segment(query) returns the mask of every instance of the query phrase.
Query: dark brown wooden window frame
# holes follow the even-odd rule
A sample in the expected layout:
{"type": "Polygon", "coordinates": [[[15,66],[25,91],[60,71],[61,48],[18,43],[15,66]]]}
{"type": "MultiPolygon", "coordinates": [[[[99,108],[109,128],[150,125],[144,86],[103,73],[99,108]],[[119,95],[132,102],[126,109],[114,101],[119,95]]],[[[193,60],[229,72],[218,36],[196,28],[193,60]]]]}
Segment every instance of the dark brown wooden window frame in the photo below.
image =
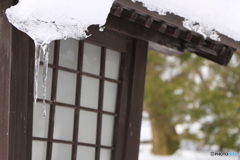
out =
{"type": "MultiPolygon", "coordinates": [[[[107,149],[115,152],[115,144],[112,146],[107,146],[101,145],[102,119],[102,115],[109,115],[115,117],[117,122],[119,118],[119,113],[122,107],[117,107],[122,103],[120,100],[124,94],[120,92],[123,88],[125,83],[122,81],[128,81],[124,75],[125,70],[127,63],[124,62],[131,57],[131,53],[126,53],[127,49],[126,38],[122,36],[115,36],[114,33],[107,31],[107,34],[103,33],[102,34],[101,42],[95,38],[87,39],[83,41],[79,41],[78,46],[78,65],[76,70],[61,66],[59,63],[60,45],[61,45],[60,41],[55,41],[54,46],[54,55],[53,64],[49,64],[49,68],[53,68],[53,74],[51,100],[45,102],[50,105],[50,116],[48,134],[48,138],[37,137],[33,137],[32,140],[47,142],[47,151],[46,160],[50,160],[52,156],[52,147],[53,143],[69,144],[73,146],[72,151],[72,160],[76,160],[77,156],[77,146],[82,146],[95,147],[96,150],[95,155],[95,160],[99,160],[100,156],[100,149],[107,149]],[[59,139],[54,139],[53,135],[54,129],[54,122],[55,112],[56,106],[59,106],[73,108],[75,113],[74,118],[74,127],[73,137],[72,141],[61,140],[59,139]],[[75,96],[76,98],[75,105],[63,103],[57,101],[57,87],[58,71],[63,71],[76,74],[77,75],[76,84],[77,82],[75,96]],[[78,136],[79,114],[80,110],[83,110],[99,114],[98,115],[97,122],[96,144],[91,144],[78,142],[78,136]],[[86,107],[80,105],[81,81],[83,76],[93,78],[99,80],[99,90],[98,109],[94,109],[86,107]],[[84,44],[85,42],[93,44],[101,47],[100,74],[98,75],[93,74],[89,73],[83,71],[83,64],[84,44]],[[118,85],[118,101],[116,105],[118,111],[114,112],[103,111],[104,82],[111,82],[118,85]],[[119,79],[108,78],[105,76],[106,54],[106,49],[110,49],[109,48],[119,52],[121,54],[120,61],[119,75],[119,79]],[[115,41],[117,41],[119,45],[111,46],[108,38],[110,35],[114,37],[115,41]],[[101,46],[104,40],[105,46],[101,46]],[[119,48],[119,46],[124,46],[123,48],[119,48]]],[[[118,123],[115,123],[116,134],[118,132],[118,123]]],[[[92,27],[91,31],[97,33],[96,27],[92,27]]],[[[43,102],[43,99],[38,99],[37,102],[43,102]]],[[[43,65],[43,63],[40,64],[43,65]]]]}
{"type": "MultiPolygon", "coordinates": [[[[33,108],[33,90],[34,56],[34,46],[33,42],[28,36],[11,26],[4,15],[0,14],[0,34],[1,38],[0,43],[0,67],[1,71],[0,82],[0,111],[1,119],[0,124],[1,128],[0,133],[0,160],[31,160],[32,144],[32,130],[33,108]]],[[[95,34],[87,40],[97,44],[100,42],[103,47],[102,50],[104,53],[104,47],[110,46],[115,50],[122,51],[125,45],[126,50],[125,59],[125,67],[120,69],[124,74],[122,78],[127,80],[115,82],[123,86],[118,90],[119,94],[128,93],[121,97],[118,103],[118,117],[115,122],[117,127],[114,134],[114,150],[112,156],[112,160],[137,160],[140,134],[141,114],[142,110],[143,92],[145,75],[145,71],[147,55],[147,42],[145,41],[128,37],[116,32],[107,29],[103,32],[96,32],[96,27],[90,30],[91,33],[95,34]],[[101,38],[103,35],[107,36],[109,40],[104,40],[101,38]]],[[[17,0],[4,0],[0,2],[0,7],[1,13],[10,6],[17,3],[17,0]]],[[[57,80],[57,73],[53,73],[53,85],[57,80]]],[[[75,124],[79,114],[75,111],[75,124]]],[[[56,97],[56,91],[50,96],[56,97]]],[[[73,139],[77,139],[75,131],[73,139]]],[[[75,153],[76,149],[74,146],[72,152],[75,153]]],[[[96,151],[97,157],[99,156],[99,151],[96,151]]],[[[104,78],[107,80],[112,81],[114,80],[104,78]]],[[[77,106],[79,103],[77,100],[76,102],[77,106]]],[[[55,50],[59,50],[57,46],[55,50]]],[[[106,112],[105,112],[105,114],[111,114],[106,112]]]]}

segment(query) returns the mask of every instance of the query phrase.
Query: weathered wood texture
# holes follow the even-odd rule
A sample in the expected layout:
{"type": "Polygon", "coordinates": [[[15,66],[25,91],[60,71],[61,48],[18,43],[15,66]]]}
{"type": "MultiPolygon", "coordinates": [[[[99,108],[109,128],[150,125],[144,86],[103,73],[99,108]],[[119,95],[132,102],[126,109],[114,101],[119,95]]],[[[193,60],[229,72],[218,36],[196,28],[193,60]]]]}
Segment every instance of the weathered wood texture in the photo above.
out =
{"type": "Polygon", "coordinates": [[[138,160],[139,147],[140,141],[140,131],[141,127],[142,109],[143,105],[144,89],[146,66],[147,57],[148,43],[145,41],[141,41],[143,40],[136,39],[134,43],[134,46],[133,57],[131,64],[132,66],[130,75],[131,75],[129,91],[129,98],[127,108],[127,116],[126,137],[124,149],[125,149],[124,160],[138,160]]]}
{"type": "Polygon", "coordinates": [[[18,30],[10,25],[6,18],[5,13],[5,9],[18,2],[15,0],[4,0],[0,2],[0,8],[1,12],[0,23],[0,73],[0,113],[1,117],[0,126],[0,160],[25,160],[31,158],[31,145],[32,123],[33,81],[33,73],[34,47],[33,43],[28,36],[18,30]]]}
{"type": "Polygon", "coordinates": [[[12,44],[11,74],[10,105],[10,130],[9,134],[10,138],[9,151],[9,160],[24,160],[28,159],[27,157],[31,155],[31,149],[32,121],[33,95],[33,66],[34,48],[28,36],[14,28],[13,27],[12,34],[12,39],[11,46],[12,44]]]}
{"type": "Polygon", "coordinates": [[[121,57],[120,77],[119,78],[122,82],[119,87],[118,90],[118,96],[119,98],[117,102],[117,106],[116,110],[119,115],[115,121],[115,126],[114,139],[113,143],[116,148],[113,152],[112,157],[112,159],[117,160],[123,160],[124,158],[125,146],[126,131],[127,121],[127,113],[129,93],[129,88],[131,73],[131,64],[133,56],[133,44],[132,40],[128,40],[126,46],[125,45],[126,51],[121,57]]]}
{"type": "MultiPolygon", "coordinates": [[[[147,15],[151,17],[155,20],[162,20],[180,29],[180,30],[187,31],[187,29],[182,26],[182,21],[185,19],[181,17],[174,14],[169,13],[166,15],[160,15],[156,12],[149,11],[145,6],[144,8],[141,2],[136,2],[134,3],[130,0],[115,0],[115,4],[117,4],[121,6],[125,6],[123,7],[126,8],[130,10],[134,10],[135,12],[140,13],[143,15],[147,15]]],[[[222,43],[235,48],[240,49],[240,44],[238,41],[234,41],[234,40],[224,35],[220,34],[221,40],[222,43]]],[[[119,11],[123,10],[120,6],[118,10],[119,11]]],[[[121,12],[117,12],[119,13],[117,15],[121,16],[121,12]]]]}
{"type": "Polygon", "coordinates": [[[11,6],[11,1],[9,0],[3,0],[5,1],[0,1],[0,51],[0,145],[0,159],[3,160],[7,160],[9,151],[8,149],[9,143],[9,122],[10,102],[10,78],[11,72],[10,74],[11,68],[11,57],[10,52],[11,54],[11,48],[9,44],[11,44],[11,28],[5,16],[5,9],[10,6],[11,6]]]}
{"type": "MultiPolygon", "coordinates": [[[[233,53],[236,49],[226,45],[224,40],[221,40],[221,42],[214,41],[209,38],[204,39],[203,36],[195,32],[190,31],[177,25],[172,24],[171,22],[165,19],[161,16],[157,18],[150,14],[145,14],[138,10],[134,10],[128,7],[118,3],[114,3],[112,7],[105,26],[108,28],[116,31],[145,41],[149,41],[154,42],[163,46],[170,48],[179,52],[189,51],[222,65],[227,65],[233,53]]],[[[174,17],[168,20],[175,21],[174,17]]],[[[156,47],[151,49],[158,50],[156,47]]],[[[169,54],[166,51],[165,54],[169,54]]]]}

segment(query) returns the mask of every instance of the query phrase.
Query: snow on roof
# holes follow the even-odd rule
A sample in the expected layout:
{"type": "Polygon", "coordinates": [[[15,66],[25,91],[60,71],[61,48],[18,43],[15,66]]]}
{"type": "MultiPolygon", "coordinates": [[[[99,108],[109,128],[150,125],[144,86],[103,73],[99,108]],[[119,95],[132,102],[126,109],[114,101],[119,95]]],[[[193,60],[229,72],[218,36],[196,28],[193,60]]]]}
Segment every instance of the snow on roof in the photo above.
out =
{"type": "Polygon", "coordinates": [[[17,28],[22,31],[26,33],[34,40],[41,44],[45,43],[49,43],[54,40],[61,39],[71,38],[78,39],[82,39],[87,37],[85,32],[90,25],[95,24],[99,24],[100,27],[105,24],[107,17],[111,7],[114,0],[66,0],[21,0],[18,4],[6,10],[6,14],[10,22],[17,28]]]}
{"type": "MultiPolygon", "coordinates": [[[[70,38],[81,39],[88,37],[85,32],[90,25],[94,24],[98,24],[101,26],[105,24],[107,16],[114,0],[67,0],[69,1],[61,0],[21,0],[18,4],[6,10],[7,17],[12,24],[20,30],[27,33],[32,38],[39,43],[48,43],[53,40],[70,38]]],[[[238,14],[238,8],[240,5],[240,0],[194,0],[132,0],[133,2],[137,1],[142,2],[147,9],[151,11],[157,11],[160,15],[164,15],[167,12],[173,13],[186,19],[182,25],[189,29],[197,32],[201,34],[206,38],[207,36],[215,40],[220,40],[217,33],[218,32],[227,36],[237,41],[240,41],[240,14],[238,14]]]]}
{"type": "Polygon", "coordinates": [[[201,34],[205,37],[208,36],[215,40],[220,40],[217,35],[215,31],[225,35],[237,41],[240,41],[240,16],[239,12],[240,0],[131,0],[134,2],[138,1],[143,3],[146,8],[151,11],[155,11],[162,15],[166,14],[168,12],[178,15],[186,19],[183,23],[184,26],[189,29],[197,32],[201,34]]]}

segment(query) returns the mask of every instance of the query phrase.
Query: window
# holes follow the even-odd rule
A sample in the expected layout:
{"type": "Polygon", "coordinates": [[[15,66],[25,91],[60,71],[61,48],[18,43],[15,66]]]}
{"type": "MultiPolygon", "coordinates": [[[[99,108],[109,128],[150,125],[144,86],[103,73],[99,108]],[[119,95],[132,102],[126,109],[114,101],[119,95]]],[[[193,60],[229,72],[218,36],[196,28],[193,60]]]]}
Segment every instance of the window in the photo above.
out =
{"type": "Polygon", "coordinates": [[[103,159],[120,160],[137,160],[140,130],[144,80],[146,63],[147,42],[129,37],[107,29],[103,33],[92,29],[93,36],[84,41],[66,40],[68,41],[56,41],[51,44],[51,50],[48,76],[47,111],[47,118],[42,118],[42,98],[40,93],[37,101],[37,105],[33,108],[34,48],[32,40],[21,32],[13,29],[13,38],[9,46],[11,56],[6,64],[6,68],[11,67],[9,74],[9,92],[7,102],[10,105],[4,105],[6,113],[3,118],[8,123],[3,123],[4,131],[0,133],[5,136],[6,140],[1,139],[5,151],[0,155],[1,159],[16,160],[52,160],[56,159],[73,160],[90,159],[99,160],[103,159]]]}
{"type": "MultiPolygon", "coordinates": [[[[119,115],[117,109],[118,93],[118,89],[123,81],[118,77],[122,77],[122,73],[120,73],[120,66],[124,59],[124,54],[108,48],[92,44],[89,42],[72,40],[70,39],[53,42],[50,46],[49,69],[48,75],[47,114],[47,118],[42,118],[42,100],[40,97],[35,108],[34,106],[33,127],[33,150],[32,159],[37,160],[43,160],[47,159],[58,160],[70,160],[76,155],[76,160],[93,160],[97,159],[102,160],[110,160],[112,151],[115,149],[113,143],[114,122],[119,115]]],[[[38,90],[41,91],[41,83],[38,90]]],[[[38,79],[42,80],[41,75],[38,79]]]]}

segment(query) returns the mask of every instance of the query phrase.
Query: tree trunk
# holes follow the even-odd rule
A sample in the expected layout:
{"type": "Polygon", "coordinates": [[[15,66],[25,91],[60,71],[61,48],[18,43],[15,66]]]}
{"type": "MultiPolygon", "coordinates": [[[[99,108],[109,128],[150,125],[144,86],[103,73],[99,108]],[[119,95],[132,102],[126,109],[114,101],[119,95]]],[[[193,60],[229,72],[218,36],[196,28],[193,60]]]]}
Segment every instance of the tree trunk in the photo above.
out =
{"type": "Polygon", "coordinates": [[[152,151],[154,154],[161,155],[170,155],[174,153],[179,147],[179,139],[177,134],[175,130],[175,126],[172,124],[171,119],[169,116],[162,115],[152,111],[149,111],[152,109],[148,109],[148,111],[150,117],[152,131],[153,141],[152,139],[153,146],[152,151]]]}

